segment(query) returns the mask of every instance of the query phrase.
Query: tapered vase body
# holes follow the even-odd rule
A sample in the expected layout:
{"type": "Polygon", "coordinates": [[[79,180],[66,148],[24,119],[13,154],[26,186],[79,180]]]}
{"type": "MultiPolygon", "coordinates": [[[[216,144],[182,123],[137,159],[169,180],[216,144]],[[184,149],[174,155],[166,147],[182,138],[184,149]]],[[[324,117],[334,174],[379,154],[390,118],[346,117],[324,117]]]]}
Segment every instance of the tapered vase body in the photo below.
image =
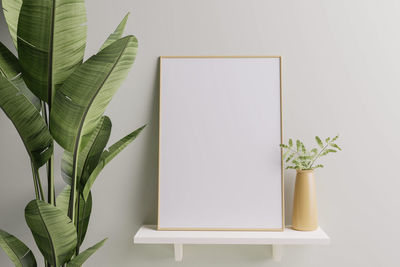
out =
{"type": "Polygon", "coordinates": [[[293,229],[301,231],[312,231],[318,229],[317,203],[316,196],[316,190],[315,179],[313,170],[297,170],[296,180],[295,185],[294,202],[293,206],[292,227],[293,229]]]}

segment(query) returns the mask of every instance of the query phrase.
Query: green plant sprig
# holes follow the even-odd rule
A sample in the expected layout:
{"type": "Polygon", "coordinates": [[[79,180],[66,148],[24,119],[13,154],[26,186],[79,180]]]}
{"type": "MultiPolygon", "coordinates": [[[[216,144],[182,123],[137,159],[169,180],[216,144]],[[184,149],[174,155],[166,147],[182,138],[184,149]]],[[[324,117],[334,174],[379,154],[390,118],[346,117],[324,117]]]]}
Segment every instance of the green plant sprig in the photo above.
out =
{"type": "Polygon", "coordinates": [[[328,137],[323,142],[320,137],[316,136],[315,139],[319,147],[320,148],[314,148],[308,151],[302,141],[296,139],[296,147],[294,147],[294,143],[292,139],[288,139],[288,144],[280,144],[280,148],[281,147],[286,150],[283,156],[285,163],[290,164],[285,169],[307,170],[311,170],[324,167],[322,164],[316,164],[318,159],[331,153],[335,153],[342,150],[335,142],[339,138],[339,134],[333,138],[328,137]]]}

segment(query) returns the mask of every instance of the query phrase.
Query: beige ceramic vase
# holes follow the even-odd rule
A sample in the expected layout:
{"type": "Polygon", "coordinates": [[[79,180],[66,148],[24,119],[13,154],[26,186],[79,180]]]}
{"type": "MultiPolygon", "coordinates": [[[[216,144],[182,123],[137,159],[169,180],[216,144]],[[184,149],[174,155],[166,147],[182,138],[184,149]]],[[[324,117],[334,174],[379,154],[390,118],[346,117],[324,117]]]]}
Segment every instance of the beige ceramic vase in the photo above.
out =
{"type": "Polygon", "coordinates": [[[293,207],[292,228],[296,230],[303,231],[312,231],[318,228],[317,210],[316,197],[316,192],[314,172],[313,170],[297,170],[296,180],[295,185],[294,202],[293,207]]]}

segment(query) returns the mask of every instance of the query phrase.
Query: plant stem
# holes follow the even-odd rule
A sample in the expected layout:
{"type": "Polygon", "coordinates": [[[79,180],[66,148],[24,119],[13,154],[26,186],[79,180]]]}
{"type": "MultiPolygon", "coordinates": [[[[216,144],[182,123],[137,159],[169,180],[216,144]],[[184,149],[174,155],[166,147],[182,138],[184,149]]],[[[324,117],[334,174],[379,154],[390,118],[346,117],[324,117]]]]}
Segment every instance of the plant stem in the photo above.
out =
{"type": "Polygon", "coordinates": [[[79,242],[80,244],[79,228],[80,224],[79,226],[79,220],[80,214],[79,216],[80,206],[80,195],[78,192],[77,196],[78,194],[77,198],[78,196],[77,202],[77,206],[76,211],[77,209],[76,216],[76,231],[78,235],[78,242],[76,248],[75,255],[78,255],[79,253],[80,246],[79,242]]]}
{"type": "Polygon", "coordinates": [[[35,173],[37,182],[40,190],[41,200],[45,201],[43,200],[45,200],[44,193],[41,183],[40,177],[38,169],[35,169],[35,173]]]}
{"type": "Polygon", "coordinates": [[[318,154],[314,159],[309,166],[310,170],[311,169],[314,163],[320,156],[323,151],[327,148],[328,144],[329,143],[327,143],[318,154]]]}
{"type": "Polygon", "coordinates": [[[49,203],[55,206],[56,205],[55,198],[55,194],[54,175],[54,155],[52,155],[49,160],[47,164],[47,169],[48,187],[48,197],[47,199],[48,203],[49,203]]]}
{"type": "Polygon", "coordinates": [[[33,163],[31,163],[32,173],[33,180],[35,192],[36,199],[39,200],[39,194],[38,185],[36,179],[35,169],[33,165],[33,163]]]}
{"type": "MultiPolygon", "coordinates": [[[[48,191],[47,202],[51,204],[56,205],[55,200],[55,196],[54,175],[54,155],[51,155],[51,156],[46,165],[47,169],[48,191]]],[[[49,129],[50,129],[50,122],[48,118],[48,114],[46,106],[46,104],[43,100],[42,105],[42,115],[49,129]]],[[[52,107],[48,104],[49,112],[50,114],[50,108],[52,107]]]]}
{"type": "Polygon", "coordinates": [[[77,175],[78,167],[78,162],[80,146],[80,140],[81,142],[80,136],[78,136],[75,145],[73,156],[73,171],[71,189],[69,204],[68,211],[68,215],[71,219],[74,224],[76,223],[76,199],[78,194],[76,194],[78,179],[78,173],[77,175]]]}

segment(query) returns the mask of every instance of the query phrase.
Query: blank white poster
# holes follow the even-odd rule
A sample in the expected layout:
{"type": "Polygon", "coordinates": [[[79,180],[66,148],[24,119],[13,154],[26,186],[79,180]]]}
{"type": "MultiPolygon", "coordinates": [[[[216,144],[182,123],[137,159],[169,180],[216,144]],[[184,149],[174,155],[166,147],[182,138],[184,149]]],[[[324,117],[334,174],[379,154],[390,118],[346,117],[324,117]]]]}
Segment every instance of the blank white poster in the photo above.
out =
{"type": "Polygon", "coordinates": [[[283,230],[283,178],[281,152],[279,145],[281,141],[281,57],[161,57],[160,62],[160,130],[159,159],[159,196],[158,229],[163,230],[283,230]]]}

